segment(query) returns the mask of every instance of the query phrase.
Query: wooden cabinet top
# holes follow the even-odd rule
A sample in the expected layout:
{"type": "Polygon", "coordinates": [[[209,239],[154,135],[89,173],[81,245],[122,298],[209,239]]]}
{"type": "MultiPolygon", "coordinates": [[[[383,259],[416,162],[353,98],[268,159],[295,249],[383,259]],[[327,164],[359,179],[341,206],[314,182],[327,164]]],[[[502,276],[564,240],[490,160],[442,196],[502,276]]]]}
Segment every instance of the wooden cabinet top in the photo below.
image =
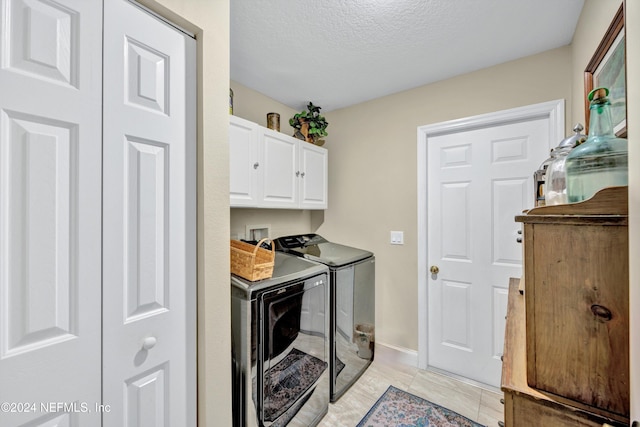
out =
{"type": "Polygon", "coordinates": [[[531,223],[583,223],[627,225],[628,217],[628,187],[626,186],[604,188],[591,198],[582,202],[577,203],[540,207],[529,210],[515,217],[516,222],[531,223]]]}

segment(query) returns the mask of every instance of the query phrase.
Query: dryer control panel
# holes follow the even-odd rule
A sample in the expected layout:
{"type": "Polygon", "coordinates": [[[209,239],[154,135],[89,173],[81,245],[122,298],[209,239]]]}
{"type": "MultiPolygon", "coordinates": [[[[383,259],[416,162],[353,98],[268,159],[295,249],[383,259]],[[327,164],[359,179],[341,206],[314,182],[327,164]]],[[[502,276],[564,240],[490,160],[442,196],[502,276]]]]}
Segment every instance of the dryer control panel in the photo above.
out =
{"type": "Polygon", "coordinates": [[[328,242],[321,235],[313,234],[305,234],[288,236],[280,237],[275,239],[276,245],[276,249],[282,251],[286,251],[297,248],[301,248],[310,245],[315,245],[328,242]]]}

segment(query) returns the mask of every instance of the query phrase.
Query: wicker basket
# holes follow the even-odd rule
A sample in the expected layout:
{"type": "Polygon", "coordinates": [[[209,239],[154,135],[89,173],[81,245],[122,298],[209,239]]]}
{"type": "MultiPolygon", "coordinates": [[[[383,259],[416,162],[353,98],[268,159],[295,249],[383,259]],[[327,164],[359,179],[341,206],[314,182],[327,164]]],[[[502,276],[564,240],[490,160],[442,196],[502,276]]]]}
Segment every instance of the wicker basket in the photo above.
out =
{"type": "Polygon", "coordinates": [[[275,254],[274,243],[266,238],[259,241],[255,246],[249,243],[236,240],[230,240],[230,257],[231,273],[244,278],[250,281],[254,281],[271,278],[273,270],[275,254]],[[268,240],[271,244],[271,251],[261,248],[261,244],[268,240]]]}

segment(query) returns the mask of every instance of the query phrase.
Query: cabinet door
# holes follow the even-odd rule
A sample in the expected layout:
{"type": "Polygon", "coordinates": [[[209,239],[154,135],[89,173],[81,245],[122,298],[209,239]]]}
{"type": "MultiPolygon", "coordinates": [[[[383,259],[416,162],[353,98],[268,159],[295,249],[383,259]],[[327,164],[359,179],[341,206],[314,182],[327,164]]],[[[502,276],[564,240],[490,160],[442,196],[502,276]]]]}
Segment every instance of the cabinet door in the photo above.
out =
{"type": "Polygon", "coordinates": [[[300,180],[299,207],[303,209],[327,209],[327,150],[309,143],[304,142],[300,142],[300,154],[299,158],[300,180]]]}
{"type": "Polygon", "coordinates": [[[273,208],[298,208],[298,197],[297,199],[300,172],[297,167],[298,153],[298,142],[295,138],[264,128],[260,128],[258,141],[263,151],[261,168],[262,172],[260,187],[262,191],[261,206],[273,208]]]}
{"type": "Polygon", "coordinates": [[[230,207],[247,206],[257,206],[259,197],[258,192],[259,188],[258,179],[260,164],[260,157],[258,139],[258,126],[251,122],[234,116],[230,116],[229,139],[230,173],[230,207]]]}

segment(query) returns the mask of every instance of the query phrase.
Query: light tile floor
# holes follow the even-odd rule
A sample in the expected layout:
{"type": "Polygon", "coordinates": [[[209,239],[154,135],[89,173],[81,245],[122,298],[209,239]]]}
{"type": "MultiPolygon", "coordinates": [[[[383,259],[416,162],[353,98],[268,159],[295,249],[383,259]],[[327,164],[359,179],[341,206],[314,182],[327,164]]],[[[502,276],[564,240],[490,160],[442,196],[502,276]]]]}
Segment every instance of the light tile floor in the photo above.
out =
{"type": "Polygon", "coordinates": [[[365,414],[384,392],[391,385],[414,394],[432,402],[457,412],[466,417],[489,427],[497,427],[499,421],[503,421],[503,405],[499,402],[503,395],[436,373],[422,370],[399,364],[392,364],[388,362],[376,360],[350,389],[335,403],[329,405],[329,412],[320,423],[320,427],[355,427],[365,414]]]}

